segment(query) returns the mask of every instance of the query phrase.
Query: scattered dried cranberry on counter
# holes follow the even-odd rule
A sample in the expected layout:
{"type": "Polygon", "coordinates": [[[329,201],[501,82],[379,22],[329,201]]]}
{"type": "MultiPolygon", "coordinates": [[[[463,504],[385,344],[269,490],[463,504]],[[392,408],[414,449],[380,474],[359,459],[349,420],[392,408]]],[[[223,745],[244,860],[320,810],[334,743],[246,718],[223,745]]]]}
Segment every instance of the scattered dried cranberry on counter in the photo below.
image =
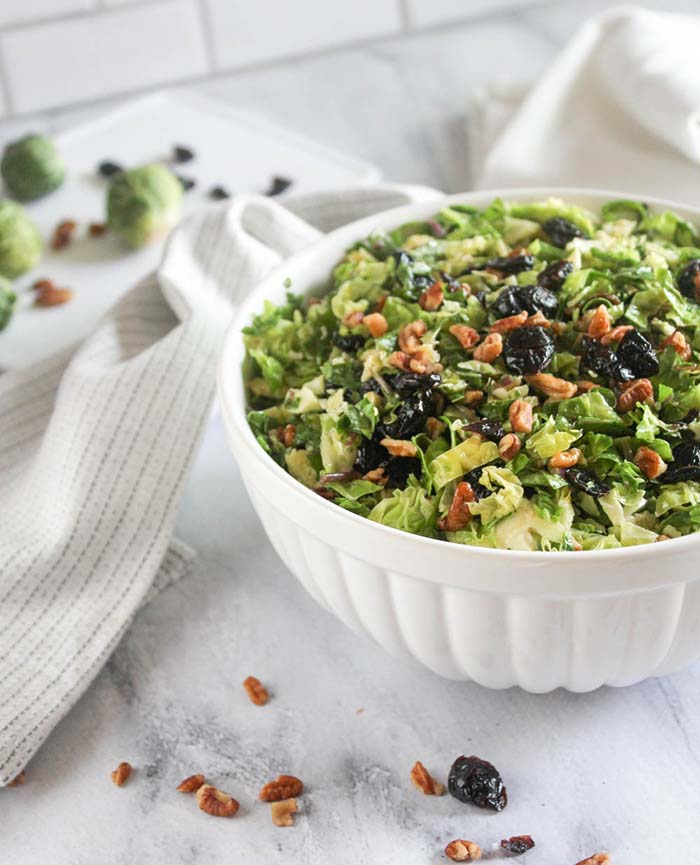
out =
{"type": "Polygon", "coordinates": [[[188,147],[180,145],[173,145],[172,157],[174,162],[179,163],[185,163],[191,161],[195,156],[194,151],[188,147]]]}

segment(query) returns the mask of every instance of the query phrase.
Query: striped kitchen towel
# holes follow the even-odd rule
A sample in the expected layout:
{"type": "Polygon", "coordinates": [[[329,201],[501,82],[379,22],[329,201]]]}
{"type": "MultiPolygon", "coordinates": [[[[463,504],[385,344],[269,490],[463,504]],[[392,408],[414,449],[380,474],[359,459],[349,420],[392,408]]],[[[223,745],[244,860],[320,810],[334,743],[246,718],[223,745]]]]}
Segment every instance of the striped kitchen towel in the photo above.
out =
{"type": "Polygon", "coordinates": [[[119,303],[81,347],[25,369],[0,376],[0,786],[7,784],[20,772],[55,725],[67,713],[109,657],[139,607],[157,587],[186,571],[190,553],[171,538],[184,480],[213,405],[217,356],[236,301],[284,258],[317,239],[321,233],[358,217],[437,194],[420,188],[383,186],[308,196],[281,204],[255,196],[243,196],[229,205],[206,210],[184,222],[170,237],[159,272],[143,280],[119,303]]]}

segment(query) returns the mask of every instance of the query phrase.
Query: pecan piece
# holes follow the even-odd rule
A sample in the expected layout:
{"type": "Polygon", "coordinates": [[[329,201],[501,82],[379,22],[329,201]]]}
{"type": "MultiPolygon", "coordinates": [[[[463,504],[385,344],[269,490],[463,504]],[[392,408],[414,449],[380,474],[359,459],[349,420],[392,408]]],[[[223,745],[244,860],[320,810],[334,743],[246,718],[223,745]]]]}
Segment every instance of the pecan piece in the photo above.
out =
{"type": "Polygon", "coordinates": [[[364,313],[360,311],[353,311],[344,316],[341,323],[349,328],[353,328],[357,326],[363,322],[364,317],[364,313]]]}
{"type": "Polygon", "coordinates": [[[477,331],[473,328],[466,325],[460,325],[456,324],[449,327],[449,331],[459,342],[462,347],[467,349],[471,348],[479,342],[480,337],[477,331]]]}
{"type": "Polygon", "coordinates": [[[532,429],[533,423],[533,409],[530,403],[521,399],[516,399],[509,407],[509,418],[513,432],[529,433],[532,429]]]}
{"type": "Polygon", "coordinates": [[[437,418],[433,417],[429,417],[425,422],[426,431],[429,437],[434,440],[438,438],[447,427],[445,423],[437,418]]]}
{"type": "Polygon", "coordinates": [[[58,250],[62,249],[68,245],[76,228],[76,221],[66,219],[60,222],[54,230],[51,241],[51,249],[58,250]]]}
{"type": "Polygon", "coordinates": [[[253,676],[249,676],[243,681],[243,686],[249,698],[255,705],[260,706],[265,705],[269,699],[269,695],[267,690],[260,680],[253,676]]]}
{"type": "Polygon", "coordinates": [[[421,345],[409,359],[408,365],[410,370],[419,374],[438,372],[442,371],[442,365],[436,362],[436,355],[432,347],[425,345],[421,345]]]}
{"type": "Polygon", "coordinates": [[[528,312],[524,310],[522,312],[496,320],[490,328],[491,333],[495,333],[503,334],[509,332],[524,325],[528,318],[528,312]]]}
{"type": "Polygon", "coordinates": [[[296,434],[296,430],[295,426],[291,424],[288,424],[283,427],[277,427],[270,431],[273,436],[287,447],[291,447],[295,440],[296,434]]]}
{"type": "Polygon", "coordinates": [[[455,532],[465,527],[471,519],[471,513],[469,509],[469,502],[475,501],[475,496],[471,486],[467,481],[462,481],[457,485],[454,496],[447,515],[438,522],[438,528],[443,531],[450,532],[455,532]]]}
{"type": "Polygon", "coordinates": [[[409,363],[411,359],[409,355],[402,351],[396,351],[391,353],[387,359],[387,364],[405,372],[409,372],[410,368],[409,363]]]}
{"type": "Polygon", "coordinates": [[[439,782],[431,776],[420,761],[416,761],[410,772],[411,781],[417,787],[426,795],[433,795],[440,796],[444,794],[446,789],[444,785],[439,782]]]}
{"type": "Polygon", "coordinates": [[[578,448],[572,448],[568,450],[561,451],[550,458],[549,463],[550,468],[568,468],[577,464],[581,458],[582,454],[578,448]]]}
{"type": "Polygon", "coordinates": [[[506,461],[512,460],[519,452],[521,448],[521,443],[518,437],[515,433],[508,433],[500,439],[498,443],[499,452],[502,458],[506,461]]]}
{"type": "Polygon", "coordinates": [[[574,384],[576,384],[577,390],[577,395],[580,394],[587,393],[596,388],[600,388],[599,384],[589,381],[578,381],[574,384]]]}
{"type": "Polygon", "coordinates": [[[663,340],[660,344],[661,349],[671,346],[675,351],[683,360],[688,361],[692,355],[692,349],[685,336],[681,331],[677,330],[672,334],[663,340]]]}
{"type": "Polygon", "coordinates": [[[375,338],[381,337],[388,329],[388,324],[386,319],[380,312],[374,312],[364,317],[363,322],[367,327],[372,337],[375,338]]]}
{"type": "Polygon", "coordinates": [[[439,308],[443,304],[444,295],[441,282],[434,282],[419,296],[418,303],[421,308],[427,311],[433,311],[439,308]]]}
{"type": "Polygon", "coordinates": [[[417,454],[417,448],[411,441],[388,438],[381,439],[380,444],[386,448],[392,456],[405,457],[415,457],[417,454]]]}
{"type": "Polygon", "coordinates": [[[400,329],[398,337],[399,348],[408,355],[414,354],[421,345],[421,337],[427,332],[427,325],[420,319],[409,323],[400,329]]]}
{"type": "Polygon", "coordinates": [[[629,331],[633,330],[633,326],[629,325],[620,325],[613,328],[602,336],[600,341],[605,345],[609,345],[620,341],[629,331]]]}
{"type": "Polygon", "coordinates": [[[61,305],[69,301],[72,297],[72,291],[67,288],[61,288],[55,285],[54,281],[47,279],[40,279],[32,285],[32,289],[36,291],[35,301],[34,302],[36,306],[51,307],[49,306],[61,305]]]}
{"type": "Polygon", "coordinates": [[[386,473],[383,467],[379,467],[370,471],[363,475],[363,479],[379,484],[386,484],[388,480],[386,473]]]}
{"type": "Polygon", "coordinates": [[[635,407],[638,402],[645,403],[653,397],[653,387],[651,383],[648,379],[644,378],[631,381],[625,384],[618,397],[616,407],[618,412],[625,413],[635,407]]]}
{"type": "Polygon", "coordinates": [[[577,391],[577,386],[573,383],[546,373],[534,373],[536,374],[526,375],[525,379],[529,385],[542,394],[553,400],[560,400],[573,397],[577,391]]]}
{"type": "Polygon", "coordinates": [[[481,859],[482,853],[481,848],[475,843],[471,841],[463,839],[457,839],[449,842],[445,849],[445,855],[453,861],[460,862],[475,861],[481,859]]]}
{"type": "Polygon", "coordinates": [[[23,770],[11,781],[6,785],[11,788],[20,786],[24,784],[26,780],[26,774],[24,770],[23,770]]]}
{"type": "Polygon", "coordinates": [[[547,328],[552,327],[552,322],[546,318],[541,310],[537,310],[535,314],[528,316],[525,322],[525,326],[539,326],[547,328]]]}
{"type": "Polygon", "coordinates": [[[500,332],[493,332],[488,335],[481,344],[476,347],[473,355],[474,359],[490,363],[498,357],[503,352],[503,341],[500,332]]]}
{"type": "Polygon", "coordinates": [[[599,339],[612,330],[612,321],[607,306],[601,304],[595,310],[588,324],[587,335],[595,339],[599,339]]]}
{"type": "Polygon", "coordinates": [[[239,809],[239,803],[228,794],[219,790],[212,785],[204,784],[196,790],[196,798],[200,809],[206,813],[216,817],[231,817],[235,815],[239,809]]]}
{"type": "Polygon", "coordinates": [[[91,222],[88,227],[88,232],[89,236],[94,237],[101,236],[106,232],[107,228],[106,223],[91,222]]]}
{"type": "Polygon", "coordinates": [[[271,803],[271,815],[273,824],[280,827],[288,827],[293,825],[293,819],[292,814],[296,813],[298,809],[295,797],[271,803]]]}
{"type": "Polygon", "coordinates": [[[468,407],[469,406],[474,405],[481,401],[484,397],[484,391],[477,389],[469,389],[469,388],[465,390],[464,397],[464,401],[468,407]]]}
{"type": "Polygon", "coordinates": [[[578,865],[608,865],[611,861],[609,855],[605,853],[596,853],[589,857],[575,864],[578,865]]]}
{"type": "Polygon", "coordinates": [[[205,776],[202,774],[194,774],[184,779],[176,788],[178,792],[189,793],[195,793],[205,782],[205,776]]]}
{"type": "Polygon", "coordinates": [[[650,448],[645,446],[640,446],[634,456],[634,462],[643,474],[649,479],[653,479],[659,476],[667,469],[667,465],[660,455],[650,448]]]}
{"type": "Polygon", "coordinates": [[[265,784],[261,789],[259,793],[259,799],[262,801],[272,802],[299,796],[303,790],[303,783],[299,778],[289,775],[280,775],[275,781],[271,781],[265,784]]]}
{"type": "Polygon", "coordinates": [[[112,781],[115,785],[120,787],[124,785],[131,775],[132,767],[128,762],[121,762],[115,770],[111,774],[112,781]]]}

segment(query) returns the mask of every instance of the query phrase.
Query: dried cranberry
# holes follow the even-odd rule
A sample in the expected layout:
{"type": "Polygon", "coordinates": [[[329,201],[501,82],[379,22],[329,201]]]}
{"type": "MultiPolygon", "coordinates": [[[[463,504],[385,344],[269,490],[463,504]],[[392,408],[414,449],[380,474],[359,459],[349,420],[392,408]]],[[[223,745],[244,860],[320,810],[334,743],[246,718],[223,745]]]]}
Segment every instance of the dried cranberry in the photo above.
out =
{"type": "Polygon", "coordinates": [[[534,267],[535,261],[534,256],[527,254],[522,254],[506,257],[500,257],[487,261],[484,267],[499,271],[504,276],[517,274],[524,271],[530,270],[534,267]]]}
{"type": "Polygon", "coordinates": [[[387,450],[379,443],[384,436],[376,432],[370,440],[363,436],[358,449],[354,466],[354,469],[363,475],[372,470],[386,465],[389,459],[387,450]]]}
{"type": "Polygon", "coordinates": [[[539,285],[525,286],[520,289],[520,296],[524,307],[532,316],[540,310],[547,318],[555,318],[558,308],[558,301],[556,295],[539,285]]]}
{"type": "Polygon", "coordinates": [[[463,803],[471,803],[481,808],[488,808],[497,811],[501,811],[507,806],[507,792],[498,770],[490,763],[475,756],[460,756],[453,764],[450,770],[448,778],[448,789],[451,795],[463,803]]]}
{"type": "Polygon", "coordinates": [[[540,372],[549,365],[553,357],[555,348],[553,339],[543,327],[536,326],[518,328],[508,333],[504,342],[503,351],[503,356],[506,366],[510,371],[520,375],[540,372]]]}
{"type": "Polygon", "coordinates": [[[409,439],[421,431],[427,419],[433,412],[433,395],[431,391],[420,391],[405,399],[395,410],[395,420],[378,426],[378,431],[387,437],[398,439],[409,439]]]}
{"type": "Polygon", "coordinates": [[[420,459],[416,457],[397,457],[390,459],[385,469],[389,479],[387,485],[390,488],[404,487],[410,475],[414,475],[420,477],[422,468],[420,459]]]}
{"type": "Polygon", "coordinates": [[[173,148],[173,160],[177,163],[183,163],[193,160],[195,155],[193,150],[188,147],[180,145],[175,145],[173,148]]]}
{"type": "Polygon", "coordinates": [[[343,351],[349,353],[356,352],[364,346],[366,339],[365,337],[359,334],[340,335],[337,331],[332,334],[331,340],[334,344],[343,351]]]}
{"type": "Polygon", "coordinates": [[[617,349],[616,356],[622,370],[630,370],[634,379],[655,375],[659,370],[659,360],[650,341],[638,330],[634,329],[627,332],[621,341],[617,349]]]}
{"type": "Polygon", "coordinates": [[[477,501],[492,495],[492,491],[482,484],[480,480],[483,470],[483,466],[471,470],[464,475],[462,479],[470,485],[477,501]]]}
{"type": "Polygon", "coordinates": [[[121,165],[112,161],[107,160],[102,162],[98,165],[98,173],[105,178],[109,178],[120,173],[124,170],[121,165]]]}
{"type": "Polygon", "coordinates": [[[673,448],[673,462],[659,478],[660,483],[674,483],[691,480],[695,481],[700,480],[700,444],[693,442],[684,442],[673,448]]]}
{"type": "Polygon", "coordinates": [[[502,839],[499,846],[513,856],[518,856],[522,855],[535,847],[535,843],[530,835],[524,835],[520,836],[514,836],[508,839],[502,839]]]}
{"type": "Polygon", "coordinates": [[[388,374],[384,376],[388,384],[398,393],[402,396],[421,391],[425,391],[437,386],[441,383],[441,377],[439,373],[420,374],[416,373],[398,373],[394,375],[388,374]]]}
{"type": "Polygon", "coordinates": [[[563,248],[574,238],[581,238],[586,236],[582,230],[574,223],[562,217],[554,217],[545,221],[542,227],[548,238],[555,246],[563,248]]]}
{"type": "Polygon", "coordinates": [[[700,259],[692,259],[680,270],[677,276],[677,284],[680,291],[683,295],[697,303],[700,303],[700,259]]]}
{"type": "Polygon", "coordinates": [[[580,364],[581,371],[589,371],[599,375],[608,376],[612,374],[613,367],[616,361],[613,350],[608,346],[604,345],[599,341],[584,335],[582,342],[582,350],[580,364]]]}
{"type": "Polygon", "coordinates": [[[574,266],[570,261],[560,260],[551,263],[540,272],[538,276],[538,284],[547,290],[555,292],[560,290],[565,280],[574,270],[574,266]]]}
{"type": "Polygon", "coordinates": [[[208,193],[209,197],[214,200],[224,200],[230,198],[231,196],[230,192],[222,186],[218,185],[211,188],[208,193]]]}
{"type": "Polygon", "coordinates": [[[507,286],[501,291],[493,304],[492,308],[495,314],[498,318],[502,318],[518,314],[524,309],[523,300],[521,296],[519,286],[507,286]]]}
{"type": "Polygon", "coordinates": [[[564,470],[563,474],[568,483],[575,488],[594,497],[600,497],[605,495],[610,492],[610,486],[595,475],[592,471],[576,467],[571,467],[564,470]]]}
{"type": "Polygon", "coordinates": [[[505,431],[498,420],[482,419],[469,424],[463,428],[472,433],[477,433],[488,440],[498,442],[505,435],[505,431]]]}

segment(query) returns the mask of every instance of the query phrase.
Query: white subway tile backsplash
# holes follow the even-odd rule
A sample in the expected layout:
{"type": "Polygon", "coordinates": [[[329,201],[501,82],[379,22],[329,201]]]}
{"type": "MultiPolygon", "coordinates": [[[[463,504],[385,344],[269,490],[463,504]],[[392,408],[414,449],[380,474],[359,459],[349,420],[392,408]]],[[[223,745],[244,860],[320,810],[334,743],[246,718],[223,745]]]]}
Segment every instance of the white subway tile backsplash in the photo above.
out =
{"type": "Polygon", "coordinates": [[[299,0],[204,0],[208,14],[217,67],[222,68],[236,67],[340,44],[389,34],[399,31],[401,26],[400,0],[299,0]]]}
{"type": "Polygon", "coordinates": [[[0,46],[11,108],[17,112],[35,111],[86,100],[106,97],[117,93],[148,88],[155,85],[202,75],[209,69],[200,12],[196,0],[168,0],[145,5],[136,5],[9,31],[0,35],[0,46]]]}
{"type": "Polygon", "coordinates": [[[66,14],[84,12],[94,7],[96,0],[0,0],[0,27],[30,22],[42,19],[59,17],[66,14]]]}
{"type": "Polygon", "coordinates": [[[535,5],[538,0],[406,0],[409,25],[415,28],[438,25],[445,22],[486,15],[510,8],[535,5]]]}

